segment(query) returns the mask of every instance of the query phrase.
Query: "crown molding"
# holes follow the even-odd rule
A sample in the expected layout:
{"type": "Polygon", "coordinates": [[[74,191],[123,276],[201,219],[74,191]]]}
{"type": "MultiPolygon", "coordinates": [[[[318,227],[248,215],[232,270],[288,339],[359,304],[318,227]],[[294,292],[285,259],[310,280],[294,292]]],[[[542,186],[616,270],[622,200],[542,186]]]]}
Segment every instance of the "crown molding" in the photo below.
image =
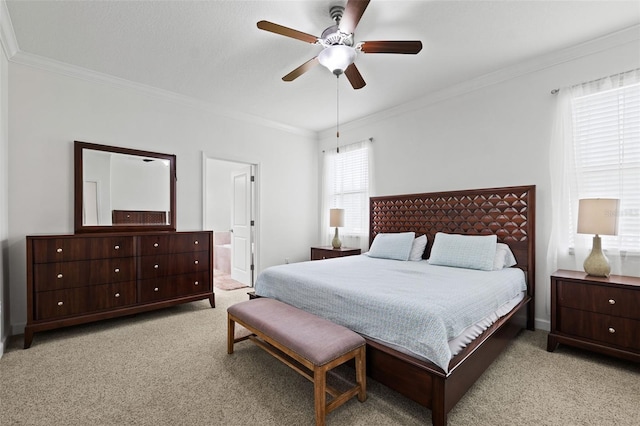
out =
{"type": "Polygon", "coordinates": [[[204,110],[223,117],[271,128],[307,137],[317,139],[317,133],[306,129],[299,128],[238,111],[233,111],[211,103],[173,92],[134,82],[121,78],[87,69],[29,53],[18,51],[10,60],[11,62],[91,82],[134,91],[196,109],[204,110]]]}
{"type": "MultiPolygon", "coordinates": [[[[418,99],[354,120],[340,124],[342,130],[348,130],[358,128],[403,114],[422,109],[431,105],[480,89],[552,67],[603,51],[640,40],[640,25],[635,25],[616,32],[561,50],[530,59],[509,67],[504,68],[432,93],[418,99]]],[[[331,137],[336,129],[332,127],[327,129],[319,131],[318,135],[320,140],[331,137]]]]}
{"type": "Polygon", "coordinates": [[[13,27],[10,18],[7,6],[5,0],[0,0],[0,39],[6,58],[11,59],[19,50],[13,27]]]}
{"type": "Polygon", "coordinates": [[[237,111],[231,111],[213,104],[190,97],[123,79],[36,55],[20,51],[5,0],[0,0],[0,40],[6,57],[11,62],[32,67],[91,82],[103,84],[122,89],[132,90],[197,109],[205,110],[217,115],[228,118],[316,139],[317,132],[288,125],[237,111]]]}

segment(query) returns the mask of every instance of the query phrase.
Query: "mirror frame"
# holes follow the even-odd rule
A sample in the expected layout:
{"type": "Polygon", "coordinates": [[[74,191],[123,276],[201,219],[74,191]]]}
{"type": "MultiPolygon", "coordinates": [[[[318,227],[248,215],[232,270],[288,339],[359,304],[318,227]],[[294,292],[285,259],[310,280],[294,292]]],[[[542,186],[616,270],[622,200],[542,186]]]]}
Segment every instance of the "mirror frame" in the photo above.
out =
{"type": "Polygon", "coordinates": [[[101,232],[133,232],[176,231],[176,156],[172,154],[165,154],[119,147],[96,144],[78,141],[74,141],[74,224],[76,233],[101,232]],[[87,226],[83,224],[83,149],[89,149],[99,151],[145,157],[155,158],[169,161],[170,169],[170,178],[169,186],[170,196],[169,200],[170,204],[169,221],[169,225],[109,225],[87,226]]]}

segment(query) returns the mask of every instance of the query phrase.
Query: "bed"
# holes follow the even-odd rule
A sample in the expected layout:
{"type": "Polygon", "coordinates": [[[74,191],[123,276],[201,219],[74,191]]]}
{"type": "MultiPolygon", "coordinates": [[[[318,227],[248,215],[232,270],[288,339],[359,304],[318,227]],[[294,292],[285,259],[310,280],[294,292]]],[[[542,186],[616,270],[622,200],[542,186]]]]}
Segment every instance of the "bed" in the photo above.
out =
{"type": "MultiPolygon", "coordinates": [[[[376,323],[387,322],[388,317],[399,316],[409,334],[418,324],[432,322],[431,317],[404,317],[405,312],[414,310],[410,299],[427,300],[420,293],[419,281],[428,275],[439,277],[443,268],[462,274],[457,280],[468,280],[474,274],[487,278],[486,284],[498,280],[501,271],[484,272],[429,264],[426,260],[409,262],[370,258],[366,255],[279,266],[266,269],[258,278],[255,289],[257,296],[277,298],[344,325],[345,318],[334,317],[341,304],[348,305],[356,320],[350,327],[364,335],[367,342],[367,371],[369,376],[430,409],[433,425],[446,425],[448,412],[516,335],[525,327],[533,331],[535,284],[535,186],[510,187],[378,197],[370,198],[370,242],[375,241],[375,237],[413,232],[415,236],[426,235],[428,242],[422,257],[428,259],[437,233],[487,236],[495,241],[508,245],[516,260],[516,265],[503,271],[514,281],[523,280],[512,292],[519,293],[516,298],[507,297],[511,304],[498,303],[503,310],[485,330],[477,332],[472,341],[456,348],[449,346],[448,350],[458,354],[446,356],[447,349],[441,345],[426,354],[420,347],[407,347],[406,340],[418,340],[410,334],[399,341],[389,339],[395,334],[405,334],[401,329],[386,333],[376,328],[376,323]],[[410,296],[401,309],[389,300],[389,312],[384,311],[384,299],[362,302],[364,292],[375,294],[375,288],[391,288],[389,280],[394,280],[393,289],[410,296]],[[322,272],[323,265],[331,265],[329,269],[345,271],[347,282],[335,284],[336,278],[322,272]],[[375,278],[367,276],[374,267],[372,262],[379,264],[386,263],[392,271],[374,272],[375,278]],[[305,274],[314,279],[303,285],[300,277],[305,274]],[[357,317],[367,317],[367,321],[357,321],[357,317]],[[400,290],[400,281],[407,287],[400,290]]],[[[436,250],[441,253],[442,242],[436,250]]]]}

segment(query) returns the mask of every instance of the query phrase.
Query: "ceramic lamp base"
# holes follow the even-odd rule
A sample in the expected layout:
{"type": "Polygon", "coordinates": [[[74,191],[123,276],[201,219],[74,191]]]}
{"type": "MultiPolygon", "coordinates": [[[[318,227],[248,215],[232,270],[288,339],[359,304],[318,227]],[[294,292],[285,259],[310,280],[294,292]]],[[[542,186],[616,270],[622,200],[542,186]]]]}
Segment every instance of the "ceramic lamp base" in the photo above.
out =
{"type": "Polygon", "coordinates": [[[609,263],[601,248],[601,238],[596,234],[593,238],[593,247],[591,253],[585,260],[583,266],[585,271],[588,275],[600,277],[609,277],[611,270],[609,263]]]}
{"type": "Polygon", "coordinates": [[[338,229],[336,226],[335,230],[335,234],[334,237],[332,241],[332,247],[335,249],[340,249],[342,245],[341,241],[339,238],[338,233],[338,229]]]}

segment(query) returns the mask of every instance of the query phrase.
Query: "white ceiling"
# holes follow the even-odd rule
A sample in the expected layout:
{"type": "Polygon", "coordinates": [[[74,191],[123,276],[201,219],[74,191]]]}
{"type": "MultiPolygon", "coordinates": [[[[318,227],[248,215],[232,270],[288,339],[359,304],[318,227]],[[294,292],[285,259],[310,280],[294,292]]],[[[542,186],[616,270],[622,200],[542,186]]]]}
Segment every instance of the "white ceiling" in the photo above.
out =
{"type": "MultiPolygon", "coordinates": [[[[317,54],[321,47],[257,29],[256,23],[263,19],[318,36],[333,23],[328,12],[331,5],[344,4],[346,0],[292,1],[190,1],[127,1],[7,0],[7,7],[17,46],[15,57],[38,57],[40,62],[63,63],[167,91],[215,105],[232,113],[247,114],[308,131],[320,131],[336,126],[336,77],[319,65],[289,84],[280,78],[317,54]]],[[[343,76],[339,80],[341,122],[346,122],[392,108],[473,79],[635,26],[640,40],[640,1],[478,1],[430,1],[372,0],[355,32],[355,40],[422,40],[423,50],[417,55],[360,54],[355,62],[368,85],[355,91],[343,76]]]]}

